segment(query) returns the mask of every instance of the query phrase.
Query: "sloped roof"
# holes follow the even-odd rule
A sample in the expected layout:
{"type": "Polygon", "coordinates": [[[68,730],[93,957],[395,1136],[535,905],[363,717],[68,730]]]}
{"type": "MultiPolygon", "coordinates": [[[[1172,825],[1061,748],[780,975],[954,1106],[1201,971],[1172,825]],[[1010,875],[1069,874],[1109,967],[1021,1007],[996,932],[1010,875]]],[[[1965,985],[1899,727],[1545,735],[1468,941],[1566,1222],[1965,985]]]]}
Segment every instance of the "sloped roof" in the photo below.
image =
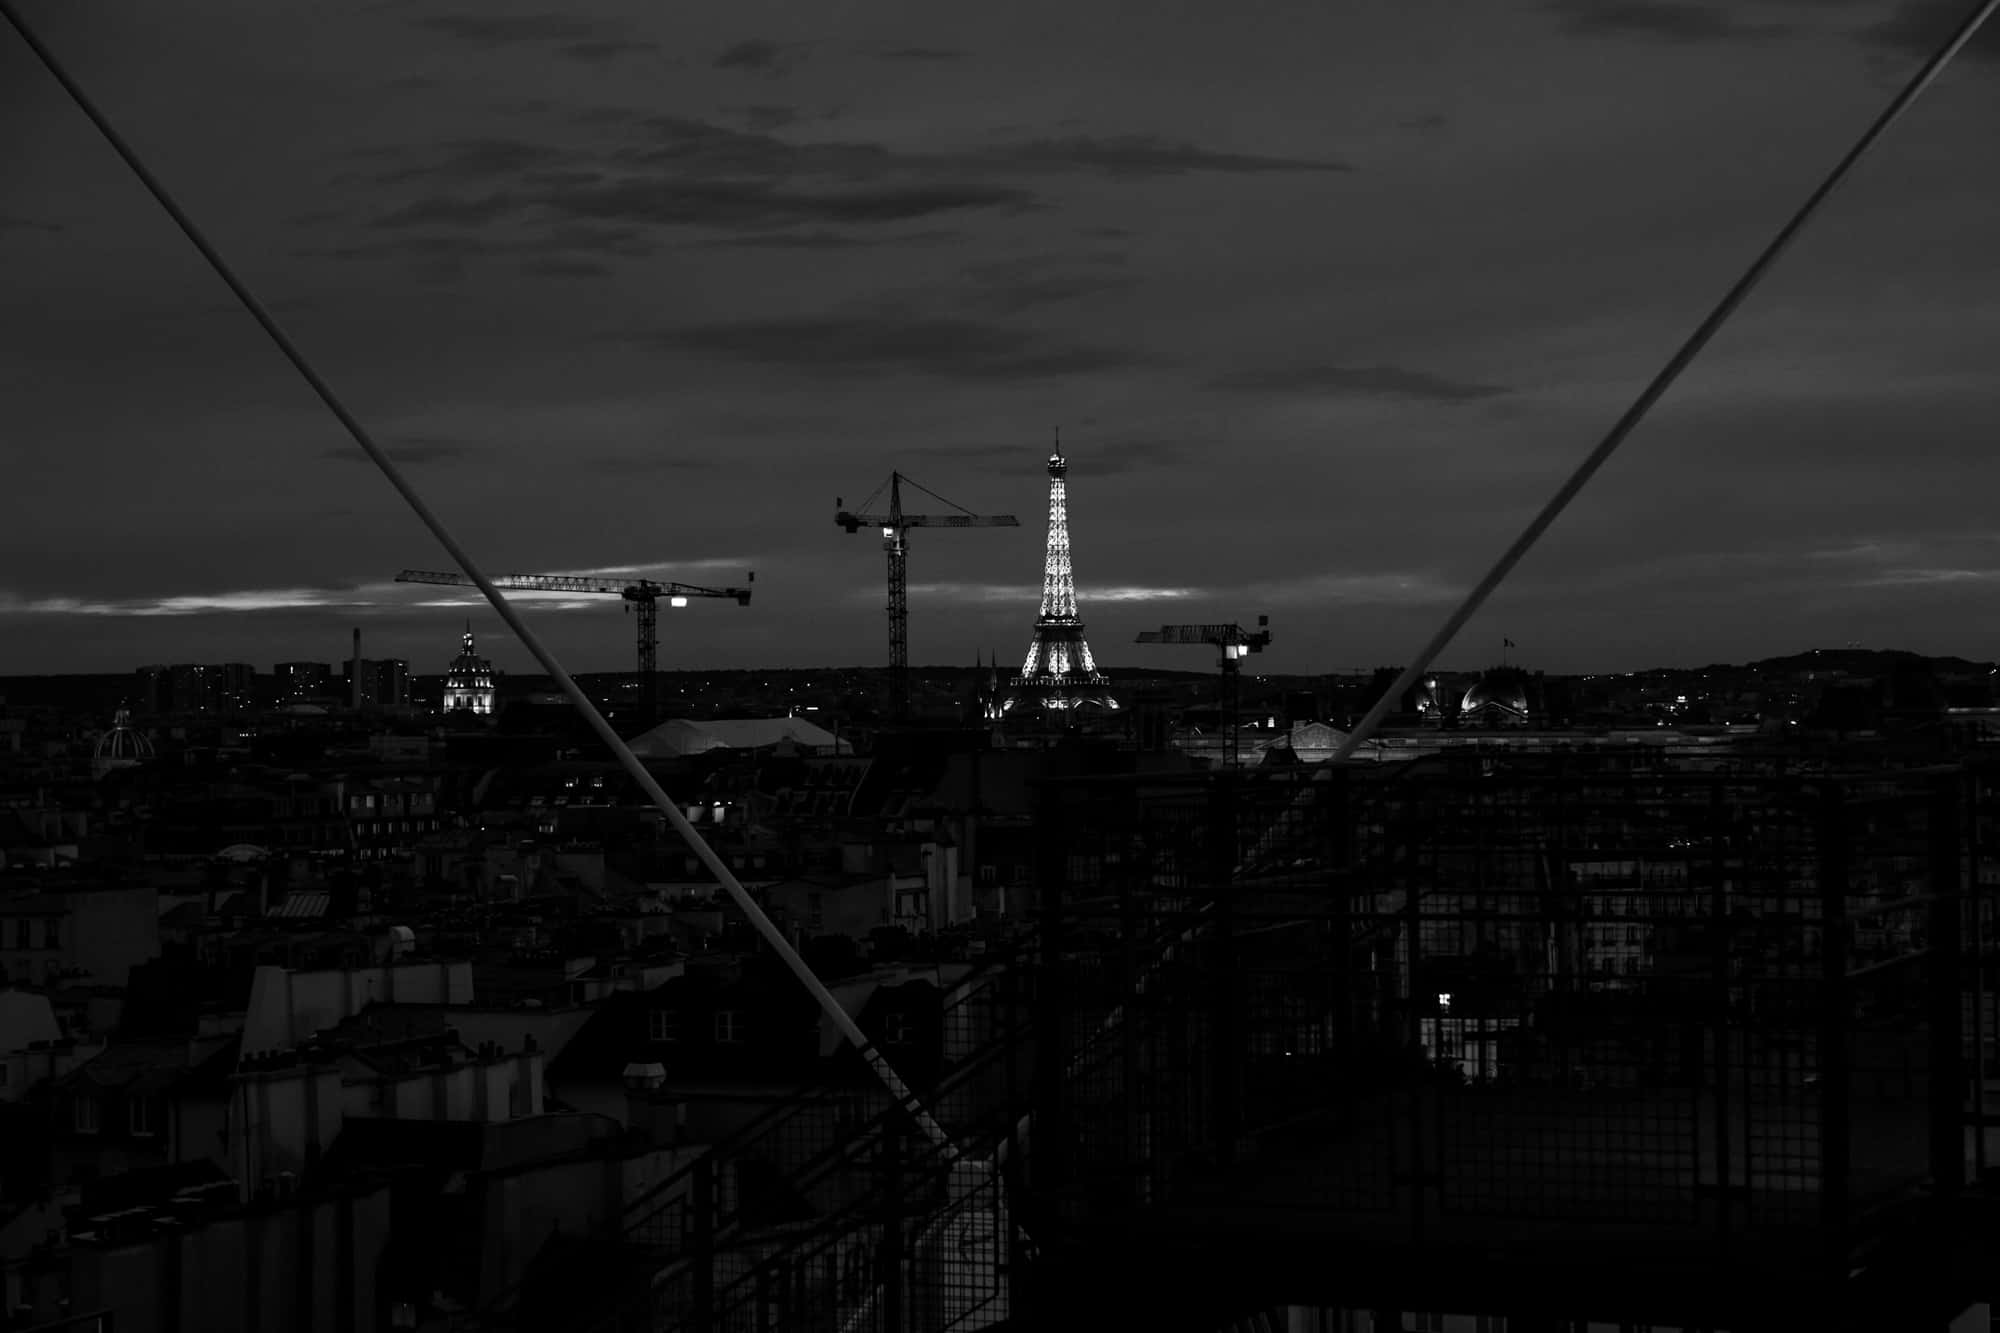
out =
{"type": "Polygon", "coordinates": [[[157,1091],[173,1085],[190,1071],[190,1047],[184,1037],[114,1042],[61,1080],[62,1085],[117,1089],[132,1093],[157,1091]]]}
{"type": "Polygon", "coordinates": [[[178,928],[199,927],[207,916],[206,907],[201,902],[190,901],[181,903],[161,914],[159,924],[165,928],[178,928]]]}
{"type": "Polygon", "coordinates": [[[794,717],[775,718],[694,720],[676,719],[662,723],[631,741],[631,749],[641,757],[676,757],[699,754],[718,749],[762,749],[788,741],[809,749],[848,748],[846,743],[810,721],[794,717]]]}

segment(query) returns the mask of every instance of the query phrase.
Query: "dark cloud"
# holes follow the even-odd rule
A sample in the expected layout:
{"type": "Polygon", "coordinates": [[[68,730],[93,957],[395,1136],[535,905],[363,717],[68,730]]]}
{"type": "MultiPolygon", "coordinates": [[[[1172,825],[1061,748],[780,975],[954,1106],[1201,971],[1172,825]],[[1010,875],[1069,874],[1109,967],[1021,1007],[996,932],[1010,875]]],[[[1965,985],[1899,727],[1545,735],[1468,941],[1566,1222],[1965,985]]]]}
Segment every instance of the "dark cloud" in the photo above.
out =
{"type": "MultiPolygon", "coordinates": [[[[382,446],[391,460],[397,463],[419,465],[456,460],[473,453],[472,447],[462,442],[432,437],[412,437],[388,443],[382,446]]],[[[320,456],[330,460],[368,464],[372,462],[357,445],[348,444],[327,448],[320,456]]]]}
{"type": "Polygon", "coordinates": [[[979,321],[902,315],[878,310],[850,314],[723,323],[637,335],[631,339],[704,356],[829,375],[901,374],[970,381],[1033,381],[1136,368],[1149,363],[1135,354],[1115,349],[1068,343],[1032,332],[979,321]]]}
{"type": "Polygon", "coordinates": [[[610,455],[589,460],[586,466],[591,470],[629,474],[687,473],[708,473],[717,470],[719,463],[716,458],[661,453],[644,455],[610,455]]]}
{"type": "Polygon", "coordinates": [[[1344,367],[1325,365],[1304,365],[1229,373],[1209,380],[1209,387],[1231,391],[1287,393],[1349,397],[1384,397],[1446,403],[1473,402],[1510,393],[1508,387],[1454,380],[1426,372],[1392,366],[1344,367]]]}
{"type": "Polygon", "coordinates": [[[368,225],[386,229],[419,226],[478,226],[494,222],[518,212],[523,200],[513,195],[497,194],[477,197],[435,196],[415,201],[377,217],[368,225]]]}
{"type": "Polygon", "coordinates": [[[810,44],[801,42],[781,42],[763,39],[748,39],[734,44],[718,54],[713,63],[716,68],[738,70],[778,77],[789,73],[810,52],[810,44]]]}
{"type": "MultiPolygon", "coordinates": [[[[573,154],[550,145],[518,139],[497,137],[450,141],[428,152],[408,148],[395,154],[403,159],[403,164],[359,177],[379,185],[398,185],[421,181],[485,181],[572,159],[573,154]]],[[[357,178],[346,177],[336,183],[344,184],[357,178]]]]}
{"type": "Polygon", "coordinates": [[[958,239],[959,233],[943,230],[896,234],[855,234],[821,230],[808,231],[776,231],[724,237],[697,243],[703,247],[797,250],[829,250],[932,245],[958,239]]]}
{"type": "Polygon", "coordinates": [[[67,230],[64,224],[47,220],[8,214],[0,214],[0,232],[11,231],[34,231],[55,234],[67,230]]]}
{"type": "Polygon", "coordinates": [[[1694,0],[1551,0],[1549,8],[1570,32],[1595,36],[1626,36],[1678,42],[1722,41],[1779,36],[1790,30],[1783,25],[1744,20],[1740,4],[1699,3],[1694,0]]]}
{"type": "Polygon", "coordinates": [[[592,20],[561,13],[522,15],[437,15],[415,19],[416,26],[465,41],[486,45],[582,42],[598,38],[600,26],[592,20]]]}
{"type": "Polygon", "coordinates": [[[589,64],[600,65],[628,56],[649,56],[658,54],[659,48],[655,42],[610,38],[600,38],[563,45],[557,53],[567,58],[589,64]]]}
{"type": "MultiPolygon", "coordinates": [[[[1969,5],[1962,0],[1902,0],[1888,16],[1857,31],[1858,40],[1882,50],[1915,57],[1928,57],[1936,53],[1972,12],[1969,5]]],[[[2000,21],[1989,19],[1960,54],[1968,58],[2000,63],[2000,21]]]]}
{"type": "Polygon", "coordinates": [[[881,51],[877,58],[888,61],[923,63],[935,63],[954,62],[966,59],[969,53],[958,50],[918,46],[904,46],[881,51]]]}
{"type": "Polygon", "coordinates": [[[801,120],[804,113],[795,106],[768,104],[753,105],[730,108],[731,113],[740,118],[753,132],[762,133],[784,128],[801,120]]]}
{"type": "MultiPolygon", "coordinates": [[[[838,228],[870,228],[972,211],[1019,212],[1043,207],[1042,195],[1008,178],[1091,173],[1126,179],[1185,174],[1344,171],[1339,163],[1223,152],[1151,137],[1045,139],[923,154],[897,152],[877,143],[838,140],[796,145],[768,132],[737,129],[698,118],[662,114],[634,120],[619,109],[593,108],[587,113],[607,124],[628,123],[636,140],[604,149],[568,149],[532,139],[499,136],[456,140],[428,149],[399,149],[349,154],[374,165],[357,179],[373,184],[481,187],[427,192],[385,210],[368,223],[375,230],[481,233],[503,225],[537,227],[551,219],[586,219],[652,227],[704,227],[756,238],[800,228],[798,240],[750,240],[776,248],[843,249],[838,228]]],[[[1101,277],[1015,285],[1015,298],[996,307],[1016,310],[1118,286],[1101,277]]],[[[760,104],[736,110],[767,126],[798,114],[794,107],[760,104]]],[[[1119,229],[1098,229],[1105,239],[1123,235],[1119,229]]]]}
{"type": "Polygon", "coordinates": [[[1125,260],[1118,254],[1074,258],[1058,256],[1029,256],[966,266],[960,273],[970,285],[970,305],[1003,313],[1018,313],[1045,306],[1058,305],[1104,293],[1129,289],[1137,283],[1133,275],[1119,271],[1125,260]]]}
{"type": "Polygon", "coordinates": [[[636,123],[644,119],[648,113],[634,108],[604,105],[584,108],[571,113],[570,118],[574,123],[595,128],[628,125],[636,123]]]}
{"type": "Polygon", "coordinates": [[[1183,444],[1165,441],[1131,440],[1070,446],[1073,456],[1070,468],[1071,475],[1088,478],[1149,471],[1176,466],[1190,457],[1191,449],[1183,444]]]}
{"type": "Polygon", "coordinates": [[[971,183],[888,185],[823,190],[786,188],[766,182],[718,180],[630,180],[552,195],[539,201],[545,208],[570,216],[653,224],[731,228],[762,228],[804,224],[874,224],[902,222],[969,210],[1033,208],[1038,199],[1028,191],[971,183]]]}
{"type": "Polygon", "coordinates": [[[521,272],[534,276],[557,278],[597,278],[610,276],[613,270],[602,262],[558,257],[525,260],[520,266],[521,272]]]}
{"type": "Polygon", "coordinates": [[[1089,171],[1114,176],[1159,176],[1199,172],[1243,174],[1352,171],[1352,166],[1335,160],[1292,158],[1216,151],[1147,134],[1110,137],[1074,136],[1036,139],[989,148],[968,157],[999,169],[1035,171],[1089,171]]]}
{"type": "Polygon", "coordinates": [[[304,250],[297,253],[315,257],[348,260],[406,259],[455,262],[489,258],[522,258],[530,271],[582,275],[584,269],[553,267],[547,265],[599,265],[606,259],[642,257],[654,253],[658,247],[638,229],[565,223],[547,227],[532,236],[508,239],[462,234],[451,235],[425,234],[392,237],[364,243],[304,250]]]}

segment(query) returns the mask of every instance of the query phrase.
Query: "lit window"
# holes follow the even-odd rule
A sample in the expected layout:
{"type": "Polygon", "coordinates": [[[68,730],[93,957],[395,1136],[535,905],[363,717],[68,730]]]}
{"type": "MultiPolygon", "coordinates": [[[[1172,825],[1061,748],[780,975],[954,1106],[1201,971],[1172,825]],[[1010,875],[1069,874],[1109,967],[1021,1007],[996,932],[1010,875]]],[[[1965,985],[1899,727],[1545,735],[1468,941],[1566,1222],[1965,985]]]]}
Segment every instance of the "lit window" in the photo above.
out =
{"type": "Polygon", "coordinates": [[[721,1010],[714,1015],[714,1039],[719,1044],[738,1044],[742,1041],[743,1029],[740,1015],[734,1010],[721,1010]]]}
{"type": "Polygon", "coordinates": [[[76,1097],[73,1104],[73,1126],[77,1133],[92,1134],[98,1133],[98,1104],[94,1095],[84,1094],[76,1097]]]}

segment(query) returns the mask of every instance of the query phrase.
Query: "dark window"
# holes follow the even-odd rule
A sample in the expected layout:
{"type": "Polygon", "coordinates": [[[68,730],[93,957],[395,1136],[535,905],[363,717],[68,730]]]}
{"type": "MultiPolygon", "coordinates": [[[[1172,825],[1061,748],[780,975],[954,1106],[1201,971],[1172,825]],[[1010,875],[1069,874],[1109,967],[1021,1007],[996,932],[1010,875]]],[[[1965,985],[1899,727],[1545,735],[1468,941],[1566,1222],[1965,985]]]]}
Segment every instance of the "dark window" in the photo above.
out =
{"type": "Polygon", "coordinates": [[[129,1119],[129,1132],[136,1137],[151,1137],[159,1132],[160,1111],[156,1099],[148,1096],[136,1096],[128,1099],[129,1119]]]}
{"type": "Polygon", "coordinates": [[[740,1014],[733,1010],[719,1010],[714,1016],[714,1039],[719,1044],[739,1044],[743,1039],[743,1025],[740,1014]]]}
{"type": "Polygon", "coordinates": [[[673,1010],[656,1008],[648,1011],[648,1039],[653,1042],[664,1043],[673,1043],[679,1040],[679,1014],[673,1010]]]}
{"type": "Polygon", "coordinates": [[[95,1095],[82,1094],[73,1099],[73,1127],[78,1133],[93,1134],[98,1132],[98,1103],[95,1095]]]}

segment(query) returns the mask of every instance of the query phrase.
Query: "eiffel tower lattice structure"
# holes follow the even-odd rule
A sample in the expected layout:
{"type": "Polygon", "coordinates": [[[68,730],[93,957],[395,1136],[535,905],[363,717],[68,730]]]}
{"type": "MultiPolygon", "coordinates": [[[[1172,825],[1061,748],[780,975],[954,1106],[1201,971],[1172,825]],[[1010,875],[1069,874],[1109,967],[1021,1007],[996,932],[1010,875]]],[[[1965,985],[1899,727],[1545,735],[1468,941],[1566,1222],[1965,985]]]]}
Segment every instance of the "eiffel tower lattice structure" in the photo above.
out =
{"type": "Polygon", "coordinates": [[[1021,671],[1010,683],[1011,693],[1006,708],[1036,706],[1062,713],[1084,708],[1116,709],[1107,678],[1096,669],[1078,610],[1067,514],[1066,477],[1068,465],[1059,440],[1047,463],[1050,485],[1048,530],[1042,597],[1033,638],[1021,671]]]}

